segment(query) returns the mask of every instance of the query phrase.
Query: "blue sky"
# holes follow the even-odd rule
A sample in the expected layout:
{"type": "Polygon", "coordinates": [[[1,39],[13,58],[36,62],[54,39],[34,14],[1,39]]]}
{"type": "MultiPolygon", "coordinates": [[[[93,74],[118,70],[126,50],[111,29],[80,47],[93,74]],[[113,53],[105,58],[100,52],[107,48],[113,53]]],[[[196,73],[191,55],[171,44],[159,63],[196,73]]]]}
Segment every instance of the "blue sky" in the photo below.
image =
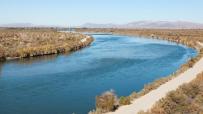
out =
{"type": "Polygon", "coordinates": [[[160,20],[177,21],[175,20],[198,22],[203,23],[203,0],[0,0],[0,24],[15,23],[30,23],[42,25],[64,25],[62,26],[71,25],[80,25],[88,22],[97,23],[114,23],[121,24],[130,22],[134,21],[147,20],[160,20]]]}

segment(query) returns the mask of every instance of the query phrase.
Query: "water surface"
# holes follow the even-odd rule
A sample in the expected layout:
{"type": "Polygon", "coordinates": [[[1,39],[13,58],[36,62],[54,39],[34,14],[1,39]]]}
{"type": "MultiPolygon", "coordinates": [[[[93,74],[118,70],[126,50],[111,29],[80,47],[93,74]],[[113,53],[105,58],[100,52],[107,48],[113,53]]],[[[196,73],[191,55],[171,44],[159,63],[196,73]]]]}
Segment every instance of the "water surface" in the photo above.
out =
{"type": "Polygon", "coordinates": [[[175,71],[185,62],[190,58],[196,55],[196,53],[193,49],[180,45],[163,41],[149,39],[126,37],[128,36],[100,35],[94,35],[95,40],[91,46],[68,55],[50,56],[39,57],[28,59],[18,60],[0,63],[0,114],[72,114],[73,112],[76,114],[86,114],[89,110],[94,108],[95,100],[95,96],[98,95],[107,90],[114,89],[119,96],[128,95],[134,91],[140,91],[144,85],[155,80],[168,75],[175,71]]]}

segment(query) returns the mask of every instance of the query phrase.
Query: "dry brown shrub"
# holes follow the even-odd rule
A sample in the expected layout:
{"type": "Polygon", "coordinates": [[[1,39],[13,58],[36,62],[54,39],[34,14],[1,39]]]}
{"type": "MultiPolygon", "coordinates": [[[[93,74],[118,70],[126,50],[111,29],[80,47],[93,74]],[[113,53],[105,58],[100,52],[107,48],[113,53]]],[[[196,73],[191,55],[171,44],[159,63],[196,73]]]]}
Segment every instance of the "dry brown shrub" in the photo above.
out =
{"type": "Polygon", "coordinates": [[[101,95],[96,97],[96,110],[99,110],[104,113],[107,112],[113,111],[117,108],[118,104],[118,100],[116,95],[114,91],[112,90],[110,91],[105,92],[101,95]]]}

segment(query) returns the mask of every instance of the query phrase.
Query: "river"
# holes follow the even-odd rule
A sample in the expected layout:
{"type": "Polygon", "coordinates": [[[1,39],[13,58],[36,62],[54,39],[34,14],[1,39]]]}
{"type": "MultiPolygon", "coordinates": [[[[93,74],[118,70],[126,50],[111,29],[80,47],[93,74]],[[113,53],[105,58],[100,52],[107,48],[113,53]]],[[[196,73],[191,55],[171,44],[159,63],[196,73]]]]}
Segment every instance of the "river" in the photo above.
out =
{"type": "Polygon", "coordinates": [[[190,58],[196,56],[196,51],[185,46],[165,41],[135,37],[111,35],[92,35],[96,39],[90,46],[76,52],[69,54],[54,55],[17,60],[8,61],[0,64],[0,114],[73,114],[71,113],[80,114],[85,114],[95,107],[95,96],[100,94],[105,91],[112,89],[120,96],[128,95],[134,91],[140,91],[144,86],[144,85],[162,77],[166,76],[174,72],[184,63],[190,58]]]}

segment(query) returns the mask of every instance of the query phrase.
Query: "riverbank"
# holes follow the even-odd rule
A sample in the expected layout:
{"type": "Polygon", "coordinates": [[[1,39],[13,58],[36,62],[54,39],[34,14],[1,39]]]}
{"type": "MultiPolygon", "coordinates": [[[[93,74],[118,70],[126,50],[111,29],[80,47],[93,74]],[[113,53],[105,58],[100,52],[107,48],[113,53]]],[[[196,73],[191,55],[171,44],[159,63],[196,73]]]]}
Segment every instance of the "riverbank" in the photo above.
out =
{"type": "MultiPolygon", "coordinates": [[[[175,90],[168,93],[165,97],[158,101],[148,110],[139,112],[139,114],[165,114],[184,113],[201,113],[203,112],[202,105],[203,100],[202,97],[203,93],[202,84],[203,76],[203,72],[202,72],[196,76],[195,79],[188,83],[188,82],[182,85],[175,90]]],[[[203,47],[203,44],[199,42],[198,43],[203,47]]],[[[200,62],[199,60],[198,64],[200,62]]],[[[203,68],[202,65],[201,68],[203,68]]],[[[194,73],[193,76],[195,76],[194,73]]]]}
{"type": "MultiPolygon", "coordinates": [[[[137,36],[142,36],[155,39],[158,39],[170,41],[186,45],[190,47],[194,48],[198,51],[199,55],[197,57],[193,58],[185,64],[176,72],[170,76],[163,78],[152,83],[147,85],[143,90],[137,93],[135,92],[129,96],[128,97],[122,97],[122,101],[124,99],[125,103],[127,101],[126,105],[131,99],[131,104],[126,106],[122,106],[115,111],[116,112],[108,113],[109,114],[124,114],[122,113],[129,114],[134,114],[142,110],[146,111],[146,110],[150,109],[155,102],[164,97],[168,92],[177,88],[184,83],[186,83],[179,80],[173,83],[174,79],[181,77],[181,75],[182,75],[187,77],[190,77],[185,79],[186,81],[190,81],[195,78],[196,74],[200,73],[199,70],[203,70],[201,65],[203,64],[201,59],[203,55],[202,51],[203,53],[201,43],[203,40],[202,35],[203,37],[203,30],[159,30],[151,29],[153,30],[147,29],[138,30],[128,29],[79,29],[79,31],[92,32],[97,32],[110,33],[122,35],[137,36]],[[190,74],[184,72],[189,72],[191,68],[194,68],[194,64],[201,64],[199,69],[197,73],[197,67],[195,67],[194,72],[193,78],[187,75],[189,75],[190,74]],[[164,90],[169,90],[167,91],[160,91],[159,88],[160,88],[167,83],[169,83],[164,90]],[[156,91],[159,93],[155,94],[156,95],[149,95],[154,92],[152,91],[156,91]],[[177,86],[171,87],[170,86],[171,83],[177,86]],[[145,106],[146,102],[149,103],[149,106],[145,106]],[[161,95],[161,97],[157,97],[156,98],[157,94],[161,95]],[[138,101],[141,99],[145,99],[141,102],[138,101]],[[149,96],[150,97],[145,98],[145,96],[149,96]]],[[[93,114],[101,113],[99,112],[101,111],[98,111],[94,112],[90,112],[93,114]]]]}
{"type": "Polygon", "coordinates": [[[0,61],[2,61],[14,59],[25,58],[39,56],[55,54],[62,53],[69,53],[69,52],[78,50],[89,45],[93,40],[93,38],[87,35],[84,35],[79,33],[61,32],[57,32],[56,30],[48,29],[39,29],[41,30],[35,29],[0,29],[0,61]]]}
{"type": "Polygon", "coordinates": [[[117,110],[114,112],[106,113],[109,114],[136,114],[141,111],[147,111],[152,108],[155,103],[166,96],[170,91],[175,90],[180,86],[186,83],[190,82],[195,79],[197,75],[203,71],[203,59],[200,59],[193,67],[187,70],[175,78],[167,82],[156,89],[141,97],[132,101],[132,104],[124,106],[122,106],[117,110]]]}
{"type": "Polygon", "coordinates": [[[164,40],[170,41],[183,44],[193,48],[197,48],[199,47],[196,41],[203,42],[203,29],[96,29],[98,28],[93,29],[89,29],[89,28],[84,29],[80,28],[82,29],[76,29],[76,31],[81,32],[98,33],[104,33],[122,35],[133,36],[137,36],[147,38],[159,39],[164,40]]]}

